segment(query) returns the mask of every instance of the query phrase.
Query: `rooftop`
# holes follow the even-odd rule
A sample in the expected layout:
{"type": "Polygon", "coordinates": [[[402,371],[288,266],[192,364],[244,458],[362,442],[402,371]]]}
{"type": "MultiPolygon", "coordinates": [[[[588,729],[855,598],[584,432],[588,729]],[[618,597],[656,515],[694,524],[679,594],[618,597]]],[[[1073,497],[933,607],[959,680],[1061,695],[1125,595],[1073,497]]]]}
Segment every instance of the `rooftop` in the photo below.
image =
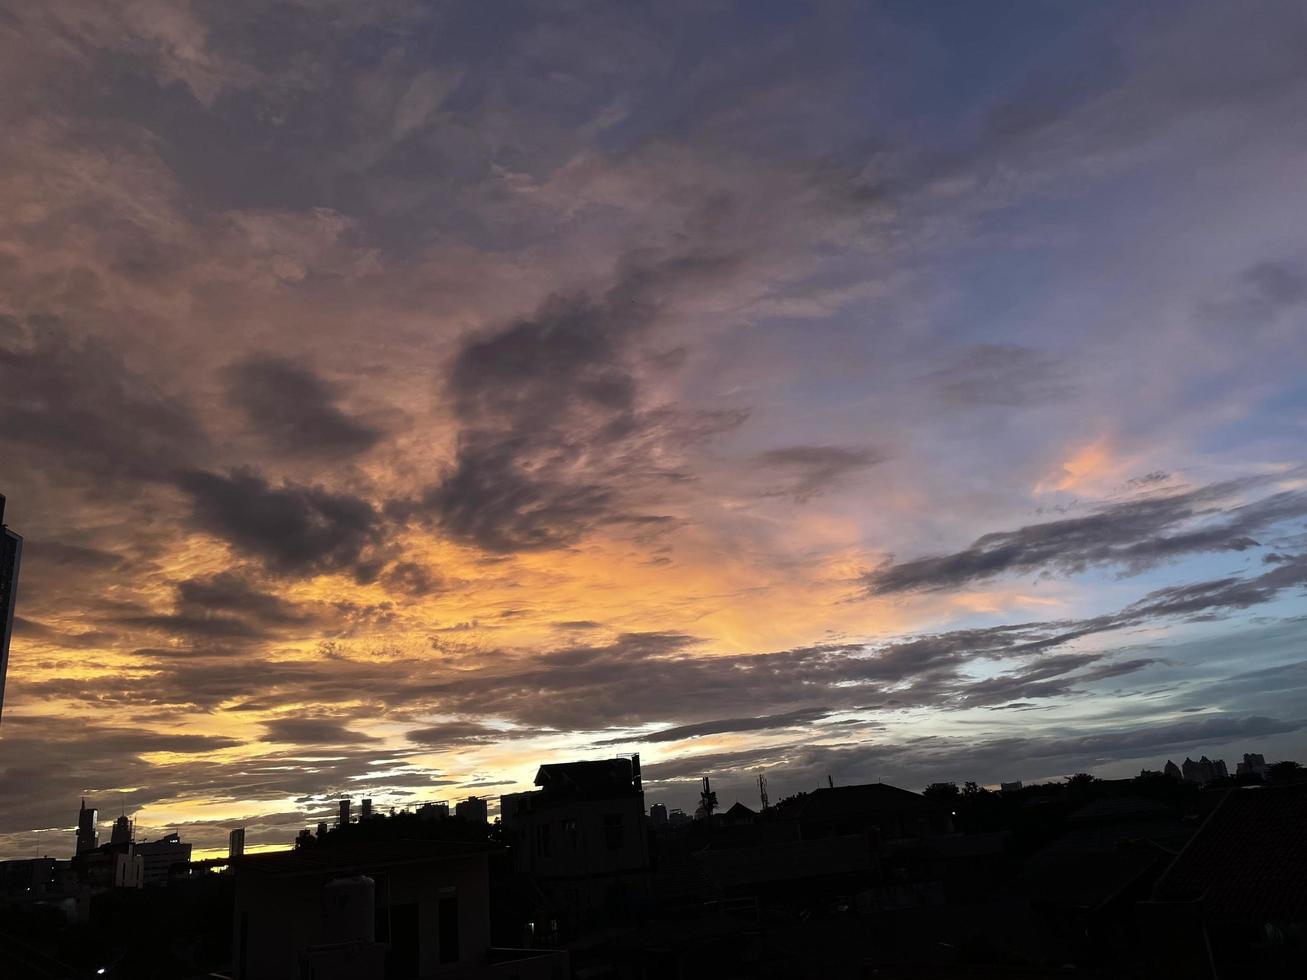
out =
{"type": "Polygon", "coordinates": [[[945,809],[921,795],[887,784],[869,784],[822,788],[812,791],[803,801],[799,813],[800,819],[836,818],[858,813],[916,813],[937,812],[945,809]]]}
{"type": "Polygon", "coordinates": [[[1230,790],[1157,883],[1153,896],[1155,902],[1200,901],[1205,915],[1217,921],[1254,922],[1307,922],[1307,789],[1307,784],[1279,787],[1261,787],[1230,790]]]}
{"type": "Polygon", "coordinates": [[[537,786],[550,793],[596,798],[627,795],[637,792],[631,759],[623,758],[545,764],[540,766],[534,781],[537,786]]]}
{"type": "Polygon", "coordinates": [[[289,875],[354,872],[359,873],[390,867],[447,861],[499,850],[498,846],[490,843],[466,841],[393,840],[338,844],[322,844],[289,850],[265,852],[232,859],[229,865],[239,873],[248,872],[271,875],[289,875]]]}

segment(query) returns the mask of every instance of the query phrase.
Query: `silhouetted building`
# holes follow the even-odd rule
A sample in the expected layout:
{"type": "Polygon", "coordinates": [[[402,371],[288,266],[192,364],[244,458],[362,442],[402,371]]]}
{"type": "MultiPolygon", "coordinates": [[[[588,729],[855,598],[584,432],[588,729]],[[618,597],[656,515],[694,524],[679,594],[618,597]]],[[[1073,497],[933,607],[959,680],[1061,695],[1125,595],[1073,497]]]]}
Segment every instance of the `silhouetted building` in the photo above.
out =
{"type": "Polygon", "coordinates": [[[339,806],[338,825],[345,828],[350,822],[351,799],[347,798],[339,800],[339,806]]]}
{"type": "Polygon", "coordinates": [[[133,841],[133,830],[132,821],[124,814],[114,821],[111,832],[110,842],[115,844],[120,843],[127,843],[133,841]]]}
{"type": "Polygon", "coordinates": [[[819,899],[823,895],[849,894],[870,889],[872,883],[869,877],[878,860],[870,838],[863,833],[806,840],[777,841],[746,846],[706,847],[693,853],[693,859],[707,877],[716,893],[729,900],[749,899],[764,905],[774,902],[819,899]]]}
{"type": "Polygon", "coordinates": [[[449,806],[447,802],[441,801],[425,803],[417,808],[415,815],[421,819],[427,819],[427,820],[448,818],[449,814],[449,806]]]}
{"type": "Polygon", "coordinates": [[[722,825],[727,827],[749,825],[753,823],[757,817],[757,813],[737,800],[732,806],[718,817],[718,822],[722,825]]]}
{"type": "Polygon", "coordinates": [[[551,911],[564,920],[563,932],[628,919],[647,901],[650,858],[638,757],[541,765],[534,780],[538,790],[501,796],[501,820],[518,872],[531,874],[551,903],[551,911]]]}
{"type": "Polygon", "coordinates": [[[236,858],[243,856],[245,847],[245,828],[237,828],[230,831],[229,836],[229,850],[228,855],[229,859],[236,858]]]}
{"type": "Polygon", "coordinates": [[[1001,792],[1007,793],[1020,791],[1023,787],[1022,781],[1018,780],[1016,781],[999,783],[1001,792]]]}
{"type": "Polygon", "coordinates": [[[2,718],[5,686],[12,630],[15,614],[18,578],[22,548],[22,538],[4,525],[5,496],[0,493],[0,718],[2,718]]]}
{"type": "Polygon", "coordinates": [[[98,846],[97,818],[98,812],[95,808],[87,808],[83,797],[79,811],[76,835],[76,855],[95,850],[98,846]]]}
{"type": "Polygon", "coordinates": [[[1163,770],[1163,774],[1168,778],[1177,780],[1181,780],[1183,776],[1181,769],[1172,760],[1168,760],[1163,770]]]}
{"type": "Polygon", "coordinates": [[[371,818],[372,814],[372,800],[369,798],[364,798],[361,803],[360,820],[365,821],[371,818]]]}
{"type": "Polygon", "coordinates": [[[1183,778],[1188,781],[1195,782],[1202,785],[1219,778],[1226,778],[1228,774],[1226,764],[1220,760],[1210,760],[1204,755],[1197,763],[1187,757],[1182,767],[1183,778]]]}
{"type": "Polygon", "coordinates": [[[173,866],[187,863],[191,860],[192,844],[182,843],[178,833],[174,832],[153,841],[135,844],[135,852],[143,858],[143,883],[147,885],[159,884],[167,881],[173,866]]]}
{"type": "Polygon", "coordinates": [[[1257,787],[1226,791],[1218,805],[1156,883],[1150,902],[1140,904],[1138,912],[1160,959],[1158,975],[1208,977],[1246,976],[1285,977],[1301,974],[1303,934],[1307,929],[1307,847],[1303,846],[1307,815],[1307,785],[1282,787],[1257,787]]]}
{"type": "Polygon", "coordinates": [[[236,980],[307,977],[317,980],[369,980],[440,977],[546,980],[569,975],[567,954],[559,951],[491,949],[488,856],[494,845],[470,842],[388,841],[313,847],[247,856],[232,863],[235,879],[232,956],[236,980]]]}
{"type": "Polygon", "coordinates": [[[1265,776],[1268,768],[1262,754],[1246,754],[1242,755],[1244,760],[1237,764],[1236,771],[1237,775],[1250,775],[1265,776]]]}
{"type": "Polygon", "coordinates": [[[141,889],[144,884],[144,857],[135,851],[135,845],[129,841],[106,843],[92,849],[80,852],[72,860],[73,871],[84,889],[94,892],[112,888],[141,889]]]}
{"type": "Polygon", "coordinates": [[[46,857],[0,861],[0,898],[19,900],[41,899],[51,895],[60,894],[64,889],[69,862],[46,857]]]}
{"type": "Polygon", "coordinates": [[[652,827],[656,830],[665,828],[668,823],[668,812],[666,806],[660,803],[654,803],[649,810],[649,817],[652,827]]]}
{"type": "Polygon", "coordinates": [[[874,828],[882,840],[925,837],[951,833],[953,828],[949,809],[921,795],[885,783],[820,788],[811,792],[800,801],[796,812],[804,839],[866,832],[874,828]]]}
{"type": "Polygon", "coordinates": [[[455,812],[457,818],[471,822],[488,823],[488,806],[486,800],[475,796],[472,796],[456,804],[455,812]]]}

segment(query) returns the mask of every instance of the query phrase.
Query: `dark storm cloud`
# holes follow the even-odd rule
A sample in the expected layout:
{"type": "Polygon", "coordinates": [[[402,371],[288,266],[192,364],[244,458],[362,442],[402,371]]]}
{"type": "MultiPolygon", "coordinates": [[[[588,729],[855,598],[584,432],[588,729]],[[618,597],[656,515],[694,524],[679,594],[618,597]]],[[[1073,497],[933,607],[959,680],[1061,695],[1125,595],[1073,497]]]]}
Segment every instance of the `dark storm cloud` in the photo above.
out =
{"type": "Polygon", "coordinates": [[[63,569],[75,569],[79,571],[105,571],[117,569],[125,562],[121,556],[100,549],[47,540],[38,540],[25,544],[23,559],[25,570],[37,564],[63,569]]]}
{"type": "Polygon", "coordinates": [[[207,640],[250,641],[270,638],[289,628],[307,626],[314,622],[314,616],[272,593],[258,588],[236,572],[224,572],[205,577],[192,578],[176,583],[173,613],[121,616],[116,621],[122,624],[163,631],[178,637],[199,641],[207,640]]]}
{"type": "Polygon", "coordinates": [[[535,731],[515,733],[499,730],[474,722],[460,722],[444,723],[411,730],[404,736],[410,741],[421,744],[429,748],[444,748],[480,744],[488,744],[526,734],[535,735],[535,731]]]}
{"type": "Polygon", "coordinates": [[[1073,694],[1082,685],[1111,677],[1122,676],[1141,670],[1158,662],[1154,659],[1144,658],[1125,661],[1102,662],[1108,658],[1101,654],[1055,656],[1013,672],[966,685],[959,690],[957,705],[961,707],[989,706],[1017,699],[1049,699],[1073,694]]]}
{"type": "Polygon", "coordinates": [[[289,717],[271,720],[264,723],[264,741],[293,743],[300,745],[349,745],[373,740],[371,736],[351,729],[339,720],[314,717],[289,717]]]}
{"type": "Polygon", "coordinates": [[[1185,493],[1136,499],[1103,507],[1087,516],[1024,526],[1014,531],[987,533],[961,552],[888,564],[868,574],[864,580],[870,594],[948,589],[1005,574],[1054,571],[1069,575],[1097,565],[1117,565],[1132,573],[1168,559],[1205,551],[1243,551],[1259,545],[1253,536],[1281,522],[1307,514],[1307,493],[1282,492],[1242,506],[1223,505],[1239,484],[1214,484],[1185,493]]]}
{"type": "Polygon", "coordinates": [[[390,566],[381,574],[381,582],[388,588],[413,597],[423,597],[443,591],[447,586],[442,576],[433,569],[422,564],[410,561],[399,561],[390,566]]]}
{"type": "Polygon", "coordinates": [[[93,629],[76,632],[67,632],[38,621],[16,616],[14,620],[14,636],[20,639],[32,640],[72,649],[83,649],[98,648],[111,644],[119,637],[111,631],[93,629]]]}
{"type": "Polygon", "coordinates": [[[528,449],[526,442],[512,443],[484,434],[466,434],[461,438],[455,466],[423,500],[420,507],[434,511],[444,531],[489,551],[505,553],[554,547],[570,543],[603,519],[614,504],[613,490],[594,483],[568,481],[564,467],[532,472],[522,466],[522,451],[528,449]]]}
{"type": "Polygon", "coordinates": [[[1059,362],[1046,353],[1015,345],[983,344],[969,348],[950,366],[925,376],[924,381],[936,389],[946,401],[960,405],[988,405],[1016,407],[1045,403],[1066,394],[1070,388],[1069,376],[1059,362]]]}
{"type": "Polygon", "coordinates": [[[378,569],[371,554],[382,541],[381,517],[368,501],[343,493],[288,482],[276,487],[251,470],[238,470],[225,475],[192,469],[177,476],[177,485],[191,497],[193,523],[199,528],[227,541],[237,552],[263,560],[270,570],[291,575],[311,575],[324,572],[349,571],[362,580],[375,577],[378,569]]]}
{"type": "Polygon", "coordinates": [[[620,264],[615,284],[601,296],[579,294],[550,296],[534,313],[488,335],[469,339],[451,361],[446,388],[461,428],[454,461],[440,481],[416,501],[396,506],[395,513],[429,515],[449,533],[489,551],[505,553],[569,545],[597,525],[663,519],[633,511],[625,499],[628,488],[650,481],[686,479],[685,473],[654,463],[656,447],[679,449],[741,423],[743,414],[730,412],[684,412],[674,407],[644,405],[633,345],[679,288],[728,276],[736,263],[730,257],[690,250],[665,255],[652,250],[627,256],[620,264]]]}
{"type": "Polygon", "coordinates": [[[263,629],[243,619],[222,615],[191,615],[174,613],[141,616],[125,617],[119,621],[122,625],[165,632],[178,637],[194,639],[253,640],[266,638],[270,635],[263,629]]]}
{"type": "MultiPolygon", "coordinates": [[[[1051,647],[1051,629],[1040,625],[937,634],[874,647],[859,645],[822,645],[764,654],[698,656],[689,637],[631,634],[604,645],[570,647],[542,656],[525,669],[512,670],[500,665],[396,685],[392,703],[429,703],[464,715],[508,718],[521,725],[576,731],[594,727],[593,704],[610,704],[605,723],[634,726],[661,719],[687,719],[688,725],[719,725],[723,708],[746,714],[774,709],[782,715],[828,713],[833,709],[931,704],[942,708],[960,706],[971,683],[962,672],[971,661],[1023,655],[1023,647],[1037,641],[1045,644],[1029,652],[1038,656],[1051,647]]],[[[628,741],[649,738],[635,733],[628,741]]]]}
{"type": "Polygon", "coordinates": [[[754,456],[755,464],[768,469],[783,471],[791,475],[791,484],[783,489],[767,491],[768,495],[792,497],[796,502],[804,502],[833,488],[854,473],[884,461],[884,455],[872,449],[822,445],[796,445],[765,451],[754,456]]]}
{"type": "Polygon", "coordinates": [[[1307,585],[1307,555],[1292,557],[1283,556],[1273,569],[1255,577],[1243,579],[1232,577],[1159,589],[1123,610],[1123,615],[1140,617],[1179,616],[1209,616],[1221,611],[1245,609],[1272,601],[1284,590],[1307,585]]]}
{"type": "Polygon", "coordinates": [[[8,317],[10,330],[0,332],[0,444],[10,452],[47,458],[55,465],[99,478],[159,479],[206,444],[206,437],[188,406],[127,366],[117,352],[96,336],[78,335],[57,318],[33,316],[21,324],[8,317]]]}
{"type": "Polygon", "coordinates": [[[302,624],[310,618],[293,604],[275,594],[258,588],[238,573],[227,571],[204,577],[189,578],[176,584],[178,610],[196,613],[202,613],[216,610],[241,616],[271,626],[290,626],[302,624]]]}
{"type": "Polygon", "coordinates": [[[378,443],[382,431],[346,414],[339,406],[339,391],[305,366],[281,357],[261,355],[243,359],[229,365],[221,371],[229,404],[244,414],[248,423],[271,447],[283,452],[307,455],[346,456],[363,452],[378,443]]]}

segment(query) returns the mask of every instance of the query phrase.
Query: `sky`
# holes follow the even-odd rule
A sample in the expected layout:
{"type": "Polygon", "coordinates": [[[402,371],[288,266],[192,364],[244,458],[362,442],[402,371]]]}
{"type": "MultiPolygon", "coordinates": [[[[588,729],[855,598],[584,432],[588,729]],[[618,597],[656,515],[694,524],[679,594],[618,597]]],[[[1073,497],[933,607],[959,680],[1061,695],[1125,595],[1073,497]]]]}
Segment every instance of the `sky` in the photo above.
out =
{"type": "Polygon", "coordinates": [[[0,855],[69,854],[81,797],[107,820],[127,811],[145,837],[176,828],[206,854],[244,825],[252,847],[284,846],[347,795],[388,807],[528,789],[539,763],[640,753],[648,801],[692,808],[705,773],[723,802],[756,805],[759,773],[776,798],[827,783],[1051,780],[1082,771],[1118,778],[1189,756],[1307,758],[1307,59],[1307,8],[1300,3],[584,2],[5,0],[0,6],[0,485],[26,546],[0,741],[0,855]]]}

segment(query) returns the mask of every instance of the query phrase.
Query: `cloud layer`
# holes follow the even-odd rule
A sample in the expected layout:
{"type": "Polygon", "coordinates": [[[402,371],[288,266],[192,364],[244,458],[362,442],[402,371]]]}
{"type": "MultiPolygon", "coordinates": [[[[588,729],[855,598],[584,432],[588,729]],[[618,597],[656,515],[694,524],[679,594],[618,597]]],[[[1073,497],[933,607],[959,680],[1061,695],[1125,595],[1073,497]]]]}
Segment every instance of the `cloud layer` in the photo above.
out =
{"type": "Polygon", "coordinates": [[[217,848],[242,823],[255,843],[284,843],[345,792],[397,806],[528,781],[541,760],[641,751],[653,797],[684,806],[701,774],[742,795],[765,767],[775,796],[824,781],[1039,778],[1091,767],[1113,775],[1191,751],[1303,755],[1307,486],[1302,459],[1307,295],[1300,166],[1307,106],[1300,12],[1274,3],[1253,19],[1223,3],[1014,12],[836,4],[777,15],[754,4],[522,5],[491,22],[453,4],[208,4],[52,1],[0,21],[0,490],[27,545],[0,747],[0,854],[67,833],[80,796],[217,848]]]}

